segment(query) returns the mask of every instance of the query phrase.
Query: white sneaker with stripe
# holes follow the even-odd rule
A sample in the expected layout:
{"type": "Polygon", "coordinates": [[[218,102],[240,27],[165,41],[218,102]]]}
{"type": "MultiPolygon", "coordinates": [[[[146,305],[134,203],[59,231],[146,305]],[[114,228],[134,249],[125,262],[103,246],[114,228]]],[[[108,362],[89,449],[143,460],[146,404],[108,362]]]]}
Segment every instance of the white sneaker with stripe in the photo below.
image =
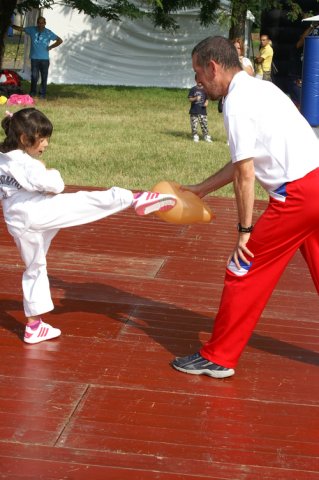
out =
{"type": "Polygon", "coordinates": [[[169,210],[175,206],[177,201],[175,196],[170,194],[162,194],[154,192],[143,192],[136,195],[133,202],[133,206],[135,209],[137,215],[147,215],[151,213],[158,211],[165,211],[169,210]]]}
{"type": "Polygon", "coordinates": [[[55,338],[61,335],[61,330],[53,327],[45,323],[41,320],[37,328],[33,330],[30,326],[26,325],[24,336],[24,342],[30,344],[34,344],[38,343],[55,338]]]}

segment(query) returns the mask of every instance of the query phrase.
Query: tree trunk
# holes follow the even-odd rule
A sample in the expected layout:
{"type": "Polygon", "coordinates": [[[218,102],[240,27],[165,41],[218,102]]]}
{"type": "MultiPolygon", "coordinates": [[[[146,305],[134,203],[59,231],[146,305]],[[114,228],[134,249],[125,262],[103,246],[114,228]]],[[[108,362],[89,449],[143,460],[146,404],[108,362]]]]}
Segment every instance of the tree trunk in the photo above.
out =
{"type": "Polygon", "coordinates": [[[247,2],[243,2],[242,0],[233,0],[232,4],[231,23],[231,27],[229,31],[229,38],[232,39],[239,37],[244,38],[245,34],[245,30],[247,10],[247,2]]]}
{"type": "Polygon", "coordinates": [[[4,58],[5,46],[4,42],[8,29],[11,24],[11,18],[13,14],[17,4],[17,0],[0,0],[0,69],[2,69],[3,61],[4,58]]]}

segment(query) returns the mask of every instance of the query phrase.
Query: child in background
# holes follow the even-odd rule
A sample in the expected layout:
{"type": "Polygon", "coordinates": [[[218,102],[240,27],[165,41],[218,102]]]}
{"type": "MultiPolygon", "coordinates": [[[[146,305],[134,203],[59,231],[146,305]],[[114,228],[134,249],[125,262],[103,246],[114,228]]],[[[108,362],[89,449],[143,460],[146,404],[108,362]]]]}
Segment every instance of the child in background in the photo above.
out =
{"type": "Polygon", "coordinates": [[[211,137],[209,134],[208,129],[207,112],[206,108],[208,104],[208,99],[204,89],[201,83],[197,82],[197,78],[195,75],[196,86],[191,88],[188,94],[188,98],[191,103],[191,107],[189,111],[190,117],[191,130],[194,142],[199,142],[199,136],[197,131],[198,127],[198,123],[200,123],[201,128],[203,136],[205,141],[211,143],[212,141],[211,137]]]}
{"type": "Polygon", "coordinates": [[[176,203],[175,196],[150,192],[142,192],[134,194],[129,190],[116,187],[103,191],[80,191],[76,193],[62,194],[64,183],[59,172],[54,169],[47,169],[44,162],[38,159],[48,146],[53,129],[51,122],[44,114],[34,108],[25,108],[13,114],[8,112],[1,124],[6,136],[0,147],[0,198],[8,231],[13,237],[26,267],[22,280],[24,310],[27,320],[24,336],[25,343],[33,344],[58,337],[62,331],[43,322],[40,316],[53,309],[47,270],[46,256],[51,242],[59,229],[93,222],[133,206],[138,215],[144,215],[157,211],[163,211],[172,208],[176,203]]]}

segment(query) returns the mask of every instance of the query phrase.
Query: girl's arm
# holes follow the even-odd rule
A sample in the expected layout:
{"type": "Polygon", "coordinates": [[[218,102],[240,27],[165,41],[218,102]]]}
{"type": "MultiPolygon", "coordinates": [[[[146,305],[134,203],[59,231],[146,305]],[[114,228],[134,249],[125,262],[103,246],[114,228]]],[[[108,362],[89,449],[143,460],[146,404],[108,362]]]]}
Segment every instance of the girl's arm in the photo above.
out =
{"type": "Polygon", "coordinates": [[[47,169],[41,160],[37,160],[21,152],[17,151],[11,154],[10,170],[12,175],[21,186],[27,191],[33,192],[35,191],[51,193],[61,193],[64,189],[64,182],[58,170],[52,169],[47,169]]]}

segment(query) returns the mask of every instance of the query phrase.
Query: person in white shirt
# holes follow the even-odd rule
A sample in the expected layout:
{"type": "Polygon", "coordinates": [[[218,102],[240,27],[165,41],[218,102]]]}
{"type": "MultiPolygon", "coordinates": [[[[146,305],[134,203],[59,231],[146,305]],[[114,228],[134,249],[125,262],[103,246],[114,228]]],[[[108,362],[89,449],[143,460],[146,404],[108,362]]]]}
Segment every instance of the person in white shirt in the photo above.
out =
{"type": "Polygon", "coordinates": [[[149,192],[134,193],[128,190],[117,187],[102,191],[81,191],[74,193],[61,193],[64,189],[64,182],[59,172],[55,169],[46,168],[44,161],[39,159],[47,148],[53,129],[52,123],[45,115],[35,108],[25,108],[12,114],[8,112],[1,124],[6,136],[0,147],[0,197],[5,221],[9,232],[13,237],[26,267],[22,280],[24,310],[27,320],[24,336],[25,343],[33,344],[59,337],[62,331],[42,321],[41,315],[54,309],[51,297],[47,269],[46,256],[51,242],[60,229],[93,222],[133,206],[138,215],[144,215],[157,211],[166,211],[176,204],[176,196],[149,192]]]}
{"type": "Polygon", "coordinates": [[[227,266],[223,293],[210,340],[197,353],[173,360],[172,366],[182,372],[194,374],[205,374],[215,378],[222,378],[234,375],[237,363],[270,296],[286,266],[299,248],[306,261],[319,294],[319,169],[318,140],[311,127],[289,98],[272,83],[259,81],[243,72],[234,46],[226,37],[208,37],[193,49],[193,67],[208,96],[212,101],[225,96],[223,112],[231,157],[231,161],[220,170],[199,184],[185,187],[202,197],[232,182],[235,194],[238,214],[238,237],[227,266]],[[269,194],[269,205],[253,227],[254,187],[255,177],[269,194]]]}

